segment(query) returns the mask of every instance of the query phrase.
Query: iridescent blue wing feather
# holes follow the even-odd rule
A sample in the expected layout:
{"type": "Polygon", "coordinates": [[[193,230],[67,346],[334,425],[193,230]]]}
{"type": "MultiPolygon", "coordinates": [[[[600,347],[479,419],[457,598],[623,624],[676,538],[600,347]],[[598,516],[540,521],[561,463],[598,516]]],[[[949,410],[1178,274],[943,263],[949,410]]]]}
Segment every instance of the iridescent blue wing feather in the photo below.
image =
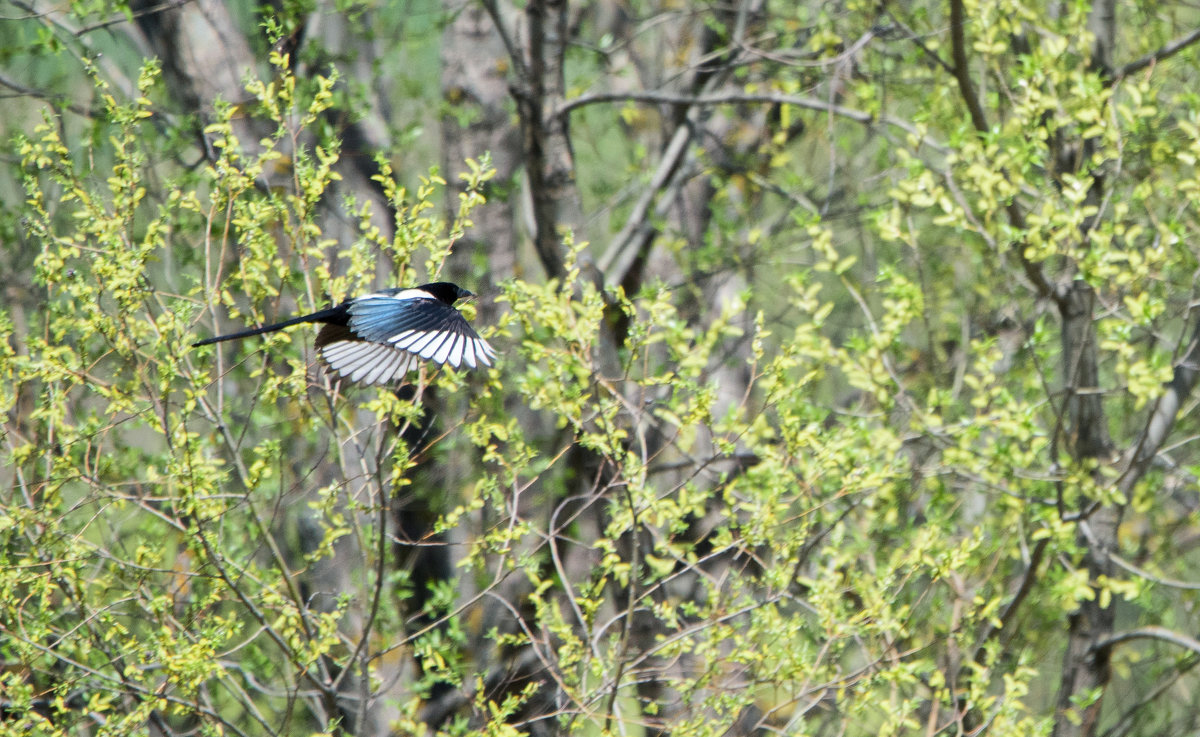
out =
{"type": "Polygon", "coordinates": [[[478,365],[491,366],[496,352],[482,339],[457,310],[441,301],[421,296],[421,290],[399,290],[396,294],[380,293],[364,296],[350,304],[349,330],[359,339],[379,343],[384,343],[442,365],[447,363],[456,368],[464,364],[472,368],[478,365]]]}

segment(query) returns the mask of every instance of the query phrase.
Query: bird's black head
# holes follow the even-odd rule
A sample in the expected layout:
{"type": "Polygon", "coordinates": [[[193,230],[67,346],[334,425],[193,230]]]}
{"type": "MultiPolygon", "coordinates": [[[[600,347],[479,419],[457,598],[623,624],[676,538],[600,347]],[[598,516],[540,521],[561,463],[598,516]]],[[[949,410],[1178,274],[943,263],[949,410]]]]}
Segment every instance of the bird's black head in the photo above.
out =
{"type": "Polygon", "coordinates": [[[473,293],[454,284],[449,282],[433,282],[435,283],[424,284],[417,288],[430,294],[447,305],[453,305],[457,300],[475,296],[473,293]]]}

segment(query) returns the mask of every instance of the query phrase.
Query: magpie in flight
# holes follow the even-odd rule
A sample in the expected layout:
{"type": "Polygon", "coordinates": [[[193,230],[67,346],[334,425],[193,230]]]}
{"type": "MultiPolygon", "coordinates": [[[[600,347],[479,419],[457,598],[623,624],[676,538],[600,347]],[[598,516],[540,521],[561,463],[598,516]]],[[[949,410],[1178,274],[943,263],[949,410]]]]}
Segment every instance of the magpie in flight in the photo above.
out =
{"type": "Polygon", "coordinates": [[[324,361],[337,374],[351,381],[366,384],[382,384],[401,378],[424,359],[442,365],[474,367],[491,365],[497,354],[453,306],[457,300],[475,296],[470,292],[449,282],[435,282],[411,288],[389,288],[348,300],[336,306],[269,325],[197,341],[194,347],[272,332],[301,323],[323,322],[314,345],[324,361]]]}

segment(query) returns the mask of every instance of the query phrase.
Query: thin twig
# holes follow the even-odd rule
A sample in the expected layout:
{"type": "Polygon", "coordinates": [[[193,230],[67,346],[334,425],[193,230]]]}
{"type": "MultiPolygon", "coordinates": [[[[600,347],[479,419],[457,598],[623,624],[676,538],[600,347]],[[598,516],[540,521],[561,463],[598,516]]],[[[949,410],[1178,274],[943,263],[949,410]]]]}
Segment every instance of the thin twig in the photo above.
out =
{"type": "Polygon", "coordinates": [[[524,56],[504,23],[499,9],[495,0],[483,0],[482,5],[490,18],[507,51],[517,77],[523,84],[529,80],[529,73],[524,56]]]}

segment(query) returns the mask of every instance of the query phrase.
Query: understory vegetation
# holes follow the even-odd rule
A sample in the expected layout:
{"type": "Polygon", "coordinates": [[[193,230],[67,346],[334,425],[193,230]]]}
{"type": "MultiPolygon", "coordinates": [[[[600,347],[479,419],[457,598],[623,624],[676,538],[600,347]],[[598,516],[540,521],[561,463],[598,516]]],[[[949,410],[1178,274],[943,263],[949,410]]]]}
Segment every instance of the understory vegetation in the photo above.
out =
{"type": "Polygon", "coordinates": [[[9,3],[3,26],[6,151],[0,229],[6,276],[0,315],[0,735],[1055,735],[1185,735],[1197,731],[1200,527],[1196,416],[1200,121],[1196,50],[1200,12],[1186,3],[800,3],[405,3],[273,6],[201,0],[176,6],[9,3]],[[195,340],[321,308],[372,289],[450,279],[480,294],[461,308],[501,355],[496,368],[469,372],[425,366],[405,387],[355,387],[322,370],[310,326],[198,349],[195,340]]]}

